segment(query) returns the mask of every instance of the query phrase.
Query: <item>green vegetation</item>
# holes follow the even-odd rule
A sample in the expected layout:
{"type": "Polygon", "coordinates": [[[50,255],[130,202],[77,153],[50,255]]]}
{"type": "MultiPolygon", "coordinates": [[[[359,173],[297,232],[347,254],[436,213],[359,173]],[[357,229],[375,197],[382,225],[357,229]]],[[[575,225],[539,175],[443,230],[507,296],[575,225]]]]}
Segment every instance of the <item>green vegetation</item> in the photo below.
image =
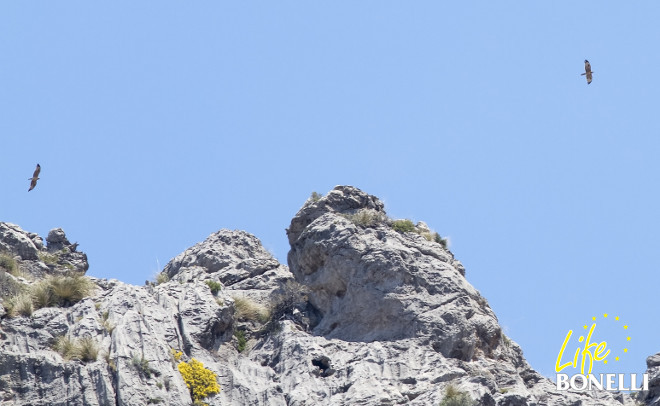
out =
{"type": "Polygon", "coordinates": [[[279,328],[279,321],[287,314],[291,314],[296,306],[307,302],[307,291],[304,285],[301,284],[292,280],[288,280],[279,293],[275,296],[271,305],[270,318],[265,328],[266,331],[271,332],[277,331],[279,328]]]}
{"type": "Polygon", "coordinates": [[[39,252],[38,255],[39,259],[47,265],[55,265],[59,262],[59,258],[60,259],[58,254],[52,254],[39,252]]]}
{"type": "Polygon", "coordinates": [[[426,240],[438,243],[446,250],[448,246],[448,241],[446,238],[442,238],[437,232],[432,232],[422,231],[417,228],[411,220],[407,219],[401,220],[396,220],[392,222],[391,227],[396,231],[400,233],[412,232],[417,233],[424,237],[426,240]]]}
{"type": "Polygon", "coordinates": [[[444,399],[440,402],[440,406],[472,406],[475,404],[468,394],[459,390],[454,386],[450,384],[446,387],[445,392],[444,399]]]}
{"type": "Polygon", "coordinates": [[[423,233],[419,233],[429,241],[435,242],[439,244],[445,249],[447,249],[448,243],[447,239],[443,238],[436,232],[430,233],[432,232],[421,232],[423,233]]]}
{"type": "Polygon", "coordinates": [[[393,222],[391,228],[400,233],[411,232],[415,232],[416,228],[412,221],[408,219],[403,219],[405,220],[396,220],[393,222]]]}
{"type": "Polygon", "coordinates": [[[114,360],[111,359],[110,354],[108,351],[106,354],[105,352],[104,358],[110,369],[115,373],[117,372],[117,368],[115,363],[114,360]]]}
{"type": "Polygon", "coordinates": [[[245,336],[245,332],[241,330],[235,330],[234,335],[237,339],[237,347],[238,351],[242,353],[245,349],[247,344],[247,340],[245,336]]]}
{"type": "Polygon", "coordinates": [[[435,242],[440,244],[444,249],[447,249],[448,243],[447,239],[446,238],[442,238],[436,231],[434,234],[434,240],[435,242]]]}
{"type": "Polygon", "coordinates": [[[222,288],[222,284],[218,282],[212,280],[208,280],[205,282],[210,289],[213,295],[216,295],[222,288]]]}
{"type": "Polygon", "coordinates": [[[206,397],[219,393],[220,387],[217,381],[217,377],[215,373],[205,368],[202,363],[193,358],[190,362],[180,362],[178,365],[178,369],[182,376],[189,390],[191,397],[195,404],[206,405],[201,401],[206,397]]]}
{"type": "Polygon", "coordinates": [[[139,357],[135,354],[132,359],[132,364],[135,368],[140,376],[147,378],[145,379],[150,379],[152,374],[152,373],[156,372],[149,367],[149,361],[143,357],[139,357]]]}
{"type": "Polygon", "coordinates": [[[53,349],[61,355],[65,360],[76,359],[85,362],[97,361],[99,351],[97,342],[90,337],[86,337],[76,340],[64,336],[56,337],[55,343],[53,345],[53,349]]]}
{"type": "Polygon", "coordinates": [[[505,347],[508,348],[511,346],[511,341],[506,335],[502,334],[502,341],[505,347]]]}
{"type": "Polygon", "coordinates": [[[0,254],[0,269],[4,269],[8,273],[14,276],[18,276],[18,266],[16,260],[8,253],[4,252],[0,254]]]}
{"type": "Polygon", "coordinates": [[[382,213],[371,209],[359,209],[356,213],[352,214],[347,214],[343,216],[356,225],[364,227],[372,227],[386,220],[386,216],[382,213]]]}
{"type": "Polygon", "coordinates": [[[100,320],[102,326],[110,335],[114,331],[115,325],[111,323],[108,321],[109,315],[109,311],[106,310],[106,311],[102,313],[100,320]]]}
{"type": "Polygon", "coordinates": [[[156,285],[160,285],[160,284],[168,282],[170,280],[169,276],[165,273],[163,272],[157,273],[155,281],[156,285]]]}
{"type": "Polygon", "coordinates": [[[315,191],[313,191],[310,197],[310,200],[311,198],[312,202],[316,202],[320,200],[323,196],[323,195],[318,193],[315,191]]]}
{"type": "Polygon", "coordinates": [[[245,320],[258,321],[265,324],[270,318],[270,311],[264,306],[259,304],[247,297],[234,296],[235,312],[235,316],[240,320],[245,320]]]}

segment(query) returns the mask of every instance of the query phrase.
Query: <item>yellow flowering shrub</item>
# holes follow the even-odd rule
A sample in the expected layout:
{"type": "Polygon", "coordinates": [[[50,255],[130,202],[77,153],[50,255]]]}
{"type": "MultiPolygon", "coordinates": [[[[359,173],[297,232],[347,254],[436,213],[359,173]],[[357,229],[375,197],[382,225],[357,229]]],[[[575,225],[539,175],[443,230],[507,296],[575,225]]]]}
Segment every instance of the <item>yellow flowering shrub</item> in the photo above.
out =
{"type": "Polygon", "coordinates": [[[182,376],[190,392],[192,398],[195,403],[197,403],[207,396],[219,393],[220,387],[217,381],[217,377],[215,373],[205,368],[202,362],[200,362],[193,358],[190,362],[180,362],[178,365],[178,369],[182,376]]]}
{"type": "Polygon", "coordinates": [[[175,362],[179,362],[183,354],[183,352],[175,350],[176,349],[171,349],[170,352],[175,362]]]}

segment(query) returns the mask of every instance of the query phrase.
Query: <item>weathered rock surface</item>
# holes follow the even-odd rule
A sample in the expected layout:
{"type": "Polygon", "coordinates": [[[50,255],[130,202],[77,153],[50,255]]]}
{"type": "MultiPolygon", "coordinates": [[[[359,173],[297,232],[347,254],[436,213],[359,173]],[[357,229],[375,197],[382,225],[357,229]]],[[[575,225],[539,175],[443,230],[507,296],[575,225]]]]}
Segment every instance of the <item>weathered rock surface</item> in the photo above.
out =
{"type": "Polygon", "coordinates": [[[86,272],[89,267],[86,254],[77,251],[78,244],[71,244],[67,239],[62,229],[54,229],[50,231],[47,240],[47,246],[44,246],[42,238],[36,234],[24,231],[19,226],[9,223],[0,222],[0,253],[5,253],[20,261],[20,272],[30,278],[42,278],[47,275],[62,274],[73,272],[86,272]]]}
{"type": "Polygon", "coordinates": [[[647,372],[649,379],[649,391],[645,394],[644,399],[647,405],[656,406],[660,405],[660,353],[656,354],[648,357],[646,361],[647,365],[647,372]]]}
{"type": "MultiPolygon", "coordinates": [[[[628,396],[557,392],[553,383],[530,368],[517,344],[505,337],[489,304],[466,280],[464,268],[443,245],[428,237],[430,230],[421,222],[413,232],[396,232],[379,199],[352,187],[337,187],[323,198],[308,200],[293,219],[287,233],[291,246],[289,267],[279,264],[251,234],[241,231],[220,230],[176,257],[164,268],[160,282],[139,287],[112,280],[93,279],[97,287],[92,295],[67,308],[47,307],[35,311],[31,317],[0,314],[0,405],[191,405],[191,398],[171,350],[182,351],[181,362],[196,358],[217,375],[221,393],[203,400],[210,405],[439,405],[449,384],[465,392],[480,405],[633,405],[628,396]],[[66,360],[52,349],[56,337],[92,338],[100,351],[95,361],[66,360]],[[215,294],[210,287],[222,286],[215,294]]],[[[0,249],[12,254],[28,279],[2,273],[0,283],[30,285],[34,279],[88,268],[86,259],[58,228],[49,234],[45,248],[40,238],[13,225],[0,222],[0,249]]],[[[660,383],[659,363],[652,360],[648,365],[660,383]]],[[[656,403],[660,393],[649,391],[648,398],[656,403]]]]}
{"type": "Polygon", "coordinates": [[[39,250],[43,248],[43,242],[41,238],[35,234],[25,232],[16,225],[9,223],[4,223],[0,222],[0,252],[7,252],[13,255],[17,255],[24,260],[37,260],[39,250]]]}

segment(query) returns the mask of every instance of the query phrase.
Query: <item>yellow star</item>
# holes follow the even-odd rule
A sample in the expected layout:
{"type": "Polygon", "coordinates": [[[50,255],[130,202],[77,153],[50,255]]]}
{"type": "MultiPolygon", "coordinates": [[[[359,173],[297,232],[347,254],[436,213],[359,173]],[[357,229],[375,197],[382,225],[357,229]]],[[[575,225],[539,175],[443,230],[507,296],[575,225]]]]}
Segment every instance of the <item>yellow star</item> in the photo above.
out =
{"type": "Polygon", "coordinates": [[[615,360],[618,361],[619,359],[619,357],[615,357],[615,360]]]}
{"type": "Polygon", "coordinates": [[[631,339],[632,338],[628,336],[626,339],[628,340],[626,341],[630,341],[631,339]]]}
{"type": "Polygon", "coordinates": [[[615,319],[617,322],[619,320],[619,316],[616,316],[615,319]]]}
{"type": "Polygon", "coordinates": [[[603,362],[605,363],[603,364],[607,364],[608,362],[606,358],[603,362]]]}
{"type": "Polygon", "coordinates": [[[624,325],[624,329],[628,329],[628,326],[626,325],[624,325]]]}
{"type": "Polygon", "coordinates": [[[607,318],[608,316],[608,314],[606,313],[602,315],[605,317],[603,318],[607,318]]]}
{"type": "Polygon", "coordinates": [[[596,318],[597,317],[592,317],[592,321],[593,319],[595,322],[596,318]]]}
{"type": "Polygon", "coordinates": [[[626,348],[625,347],[623,351],[626,353],[627,353],[628,349],[626,348]]]}
{"type": "Polygon", "coordinates": [[[587,329],[589,327],[586,325],[584,325],[584,329],[587,329]]]}

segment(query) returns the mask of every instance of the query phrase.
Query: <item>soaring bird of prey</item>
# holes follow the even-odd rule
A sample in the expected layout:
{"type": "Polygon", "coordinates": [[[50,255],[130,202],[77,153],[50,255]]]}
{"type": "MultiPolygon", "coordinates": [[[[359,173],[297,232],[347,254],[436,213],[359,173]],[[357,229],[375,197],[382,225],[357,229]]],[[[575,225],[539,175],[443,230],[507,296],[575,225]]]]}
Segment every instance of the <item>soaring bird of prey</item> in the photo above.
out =
{"type": "Polygon", "coordinates": [[[41,178],[38,177],[40,172],[41,168],[39,164],[37,164],[36,168],[31,179],[30,177],[29,180],[31,180],[30,188],[29,188],[28,192],[35,188],[37,183],[37,180],[41,178]]]}
{"type": "Polygon", "coordinates": [[[585,73],[580,74],[582,75],[586,75],[587,82],[589,85],[592,81],[592,76],[593,72],[591,70],[591,66],[588,60],[585,59],[585,73]]]}

